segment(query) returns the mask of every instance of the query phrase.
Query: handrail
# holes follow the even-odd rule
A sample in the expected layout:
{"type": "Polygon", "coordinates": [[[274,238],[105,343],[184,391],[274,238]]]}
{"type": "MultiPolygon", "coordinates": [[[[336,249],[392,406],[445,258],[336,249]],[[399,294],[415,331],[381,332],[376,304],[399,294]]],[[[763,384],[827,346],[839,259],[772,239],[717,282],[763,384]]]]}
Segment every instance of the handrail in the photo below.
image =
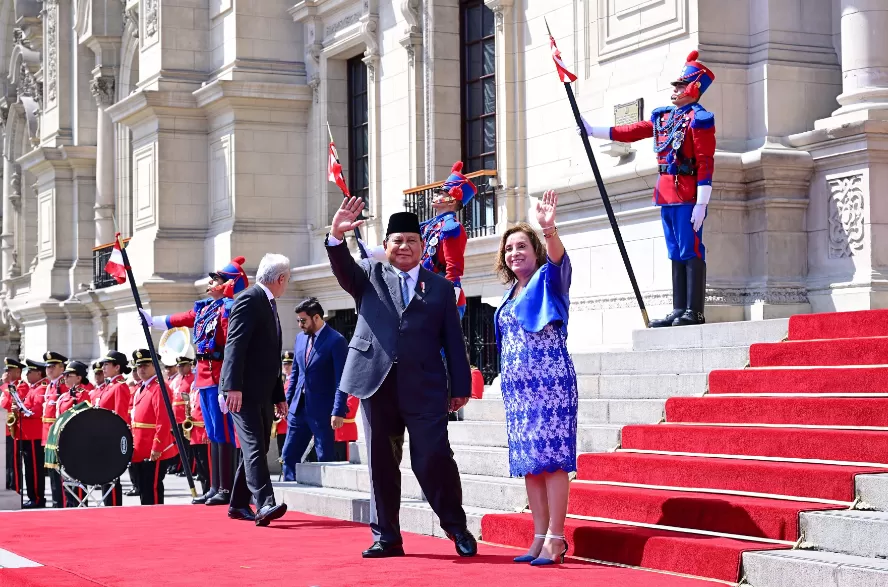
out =
{"type": "MultiPolygon", "coordinates": [[[[116,241],[98,246],[97,247],[93,247],[92,251],[94,252],[110,247],[114,246],[116,241]]],[[[125,238],[120,240],[124,246],[132,239],[130,238],[125,238]]]]}
{"type": "MultiPolygon", "coordinates": [[[[440,181],[434,183],[416,187],[407,189],[402,192],[407,195],[439,187],[443,185],[446,181],[440,181]]],[[[472,179],[477,177],[490,176],[497,176],[497,170],[480,170],[466,174],[465,174],[467,178],[472,179]]]]}

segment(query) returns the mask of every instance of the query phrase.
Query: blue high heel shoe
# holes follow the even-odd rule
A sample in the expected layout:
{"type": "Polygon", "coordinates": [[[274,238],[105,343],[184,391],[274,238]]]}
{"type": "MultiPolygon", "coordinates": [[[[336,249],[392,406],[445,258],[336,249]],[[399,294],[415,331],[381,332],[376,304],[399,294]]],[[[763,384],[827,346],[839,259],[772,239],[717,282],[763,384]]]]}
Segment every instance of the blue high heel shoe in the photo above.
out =
{"type": "MultiPolygon", "coordinates": [[[[538,558],[530,554],[526,554],[514,558],[512,562],[519,563],[531,563],[538,558]]],[[[545,539],[547,535],[543,534],[534,534],[534,540],[540,538],[545,539]]]]}
{"type": "MultiPolygon", "coordinates": [[[[564,543],[565,548],[560,555],[560,564],[564,564],[564,559],[569,549],[569,545],[564,536],[559,536],[547,534],[545,538],[558,539],[564,543]]],[[[555,564],[555,560],[539,557],[530,562],[530,566],[543,566],[555,564]]]]}

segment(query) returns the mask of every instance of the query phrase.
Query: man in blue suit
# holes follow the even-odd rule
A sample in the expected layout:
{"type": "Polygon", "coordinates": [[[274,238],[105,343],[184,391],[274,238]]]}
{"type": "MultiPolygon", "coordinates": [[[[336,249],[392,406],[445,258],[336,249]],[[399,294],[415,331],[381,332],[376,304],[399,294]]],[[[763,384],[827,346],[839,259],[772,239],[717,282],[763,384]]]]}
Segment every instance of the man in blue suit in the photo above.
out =
{"type": "Polygon", "coordinates": [[[295,481],[295,467],[300,461],[313,435],[318,462],[334,461],[334,429],[342,427],[347,411],[347,395],[338,389],[348,351],[348,344],[343,336],[325,323],[323,318],[324,310],[316,298],[310,298],[299,304],[296,310],[301,331],[296,337],[294,347],[294,362],[293,371],[288,381],[286,396],[289,406],[287,435],[282,453],[284,480],[295,481]]]}

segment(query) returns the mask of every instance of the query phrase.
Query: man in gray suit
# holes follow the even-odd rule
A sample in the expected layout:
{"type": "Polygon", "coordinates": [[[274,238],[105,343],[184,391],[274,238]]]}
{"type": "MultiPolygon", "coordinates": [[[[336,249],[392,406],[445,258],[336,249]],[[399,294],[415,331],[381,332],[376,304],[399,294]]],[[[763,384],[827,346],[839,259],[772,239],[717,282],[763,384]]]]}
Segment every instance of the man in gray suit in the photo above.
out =
{"type": "Polygon", "coordinates": [[[459,473],[448,442],[448,413],[466,405],[471,393],[471,374],[451,282],[419,266],[422,243],[417,215],[408,212],[396,213],[390,218],[385,243],[387,262],[364,260],[357,264],[343,241],[345,233],[363,224],[357,219],[365,203],[354,197],[343,203],[334,216],[326,244],[332,270],[342,288],[354,298],[359,315],[340,383],[340,390],[361,399],[365,425],[369,465],[376,510],[370,526],[376,542],[362,554],[366,558],[404,556],[399,523],[401,484],[398,439],[408,430],[412,469],[425,495],[460,556],[474,556],[477,551],[477,541],[467,529],[459,473]]]}

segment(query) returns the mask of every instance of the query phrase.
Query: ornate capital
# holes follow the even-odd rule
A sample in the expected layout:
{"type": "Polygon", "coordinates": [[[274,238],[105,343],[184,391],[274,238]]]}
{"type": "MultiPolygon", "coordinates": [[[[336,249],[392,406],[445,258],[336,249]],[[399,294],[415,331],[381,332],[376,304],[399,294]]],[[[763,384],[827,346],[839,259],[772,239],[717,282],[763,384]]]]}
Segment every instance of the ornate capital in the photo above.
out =
{"type": "Polygon", "coordinates": [[[513,0],[484,0],[485,5],[494,13],[496,27],[498,31],[502,32],[504,27],[505,16],[512,7],[513,3],[513,0]]]}
{"type": "Polygon", "coordinates": [[[379,54],[378,27],[378,17],[372,14],[368,14],[361,17],[360,22],[360,36],[366,45],[365,56],[365,64],[368,58],[376,58],[379,54]]]}
{"type": "Polygon", "coordinates": [[[115,78],[112,76],[100,76],[91,80],[90,89],[99,107],[104,107],[109,106],[114,102],[115,86],[115,78]]]}
{"type": "Polygon", "coordinates": [[[401,0],[401,12],[405,19],[406,23],[404,32],[407,34],[421,33],[421,0],[401,0]]]}

